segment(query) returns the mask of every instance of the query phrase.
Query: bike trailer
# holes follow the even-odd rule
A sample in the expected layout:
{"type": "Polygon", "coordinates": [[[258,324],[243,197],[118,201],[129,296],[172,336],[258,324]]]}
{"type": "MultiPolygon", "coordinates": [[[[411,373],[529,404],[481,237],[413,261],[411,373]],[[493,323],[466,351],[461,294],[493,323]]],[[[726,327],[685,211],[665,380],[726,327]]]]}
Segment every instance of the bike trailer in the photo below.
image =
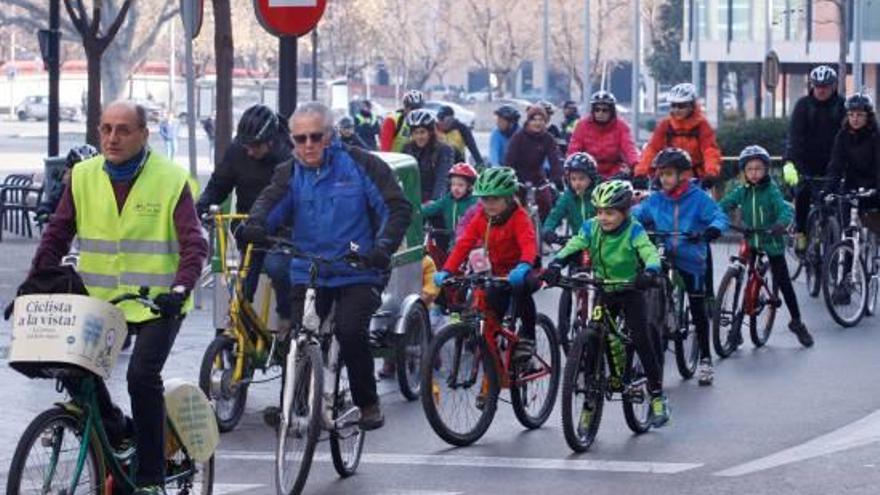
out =
{"type": "Polygon", "coordinates": [[[180,379],[176,378],[165,381],[165,400],[167,419],[166,428],[171,427],[177,435],[166,433],[166,455],[171,456],[178,448],[177,441],[180,441],[188,454],[197,462],[207,462],[214,453],[219,443],[220,435],[213,408],[209,400],[197,386],[180,379]]]}
{"type": "Polygon", "coordinates": [[[9,363],[12,368],[31,378],[54,378],[64,375],[75,375],[90,372],[104,379],[109,378],[122,348],[127,332],[127,326],[123,312],[113,305],[102,300],[81,295],[67,294],[35,294],[19,296],[14,303],[12,339],[9,354],[9,363]]]}

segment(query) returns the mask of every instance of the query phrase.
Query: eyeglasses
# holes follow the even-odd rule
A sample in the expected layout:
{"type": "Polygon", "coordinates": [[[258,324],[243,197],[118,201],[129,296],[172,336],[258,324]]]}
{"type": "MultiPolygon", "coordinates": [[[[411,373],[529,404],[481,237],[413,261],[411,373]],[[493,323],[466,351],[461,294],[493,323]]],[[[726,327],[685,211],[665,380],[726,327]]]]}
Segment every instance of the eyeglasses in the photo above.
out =
{"type": "Polygon", "coordinates": [[[691,104],[687,103],[674,103],[669,106],[673,109],[685,109],[689,108],[691,104]]]}
{"type": "Polygon", "coordinates": [[[302,134],[291,135],[296,144],[304,144],[308,141],[315,143],[319,143],[323,140],[324,136],[324,132],[314,132],[316,133],[302,134]]]}
{"type": "Polygon", "coordinates": [[[604,107],[594,107],[592,110],[593,113],[611,113],[611,108],[602,106],[604,107]]]}
{"type": "Polygon", "coordinates": [[[121,138],[126,138],[132,135],[134,131],[127,125],[123,124],[115,126],[108,124],[103,124],[98,127],[100,135],[106,137],[111,135],[115,132],[116,135],[121,138]]]}

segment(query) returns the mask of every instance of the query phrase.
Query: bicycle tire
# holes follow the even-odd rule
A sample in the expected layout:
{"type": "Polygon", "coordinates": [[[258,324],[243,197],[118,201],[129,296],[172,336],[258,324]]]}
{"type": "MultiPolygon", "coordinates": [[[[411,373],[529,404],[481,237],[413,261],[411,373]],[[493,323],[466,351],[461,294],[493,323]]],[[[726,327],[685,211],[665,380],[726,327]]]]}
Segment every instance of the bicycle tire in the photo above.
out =
{"type": "Polygon", "coordinates": [[[570,349],[572,341],[572,317],[571,317],[573,301],[573,295],[570,289],[564,288],[561,293],[558,304],[557,317],[557,325],[559,336],[559,341],[564,353],[568,353],[570,349]]]}
{"type": "MultiPolygon", "coordinates": [[[[630,384],[640,380],[642,384],[637,392],[641,397],[641,403],[637,403],[634,397],[625,393],[622,401],[622,405],[625,421],[630,430],[637,435],[647,432],[651,426],[650,419],[651,413],[650,400],[650,395],[647,388],[647,380],[645,372],[641,364],[635,351],[632,346],[627,346],[627,366],[624,378],[624,383],[630,384]],[[637,404],[645,409],[641,412],[636,410],[637,404]]],[[[630,388],[629,384],[626,388],[630,388]]]]}
{"type": "Polygon", "coordinates": [[[566,442],[572,450],[579,453],[587,451],[595,441],[601,421],[604,405],[605,363],[599,344],[598,335],[591,326],[577,335],[567,355],[562,381],[562,427],[566,442]],[[583,428],[583,407],[587,405],[587,401],[591,401],[592,411],[583,428]],[[582,374],[584,388],[580,388],[582,374]],[[578,399],[581,391],[584,399],[578,399]]]}
{"type": "MultiPolygon", "coordinates": [[[[362,454],[365,437],[365,433],[356,423],[341,430],[334,427],[331,431],[329,439],[332,462],[337,473],[343,478],[353,475],[356,471],[362,454]]],[[[334,421],[338,419],[341,413],[347,412],[355,408],[348,381],[347,369],[343,361],[340,358],[334,377],[334,402],[332,410],[332,417],[334,421]]]]}
{"type": "Polygon", "coordinates": [[[411,310],[403,316],[405,324],[405,334],[397,340],[395,352],[396,375],[401,393],[409,402],[419,399],[421,387],[421,359],[426,354],[430,337],[430,323],[427,310],[422,303],[418,302],[411,306],[411,310]]]}
{"type": "MultiPolygon", "coordinates": [[[[855,256],[853,247],[850,241],[844,240],[834,245],[825,260],[823,271],[823,298],[827,308],[835,322],[844,327],[852,327],[858,324],[864,315],[867,304],[867,279],[865,267],[860,257],[855,256]],[[838,259],[840,255],[850,256],[852,260],[852,269],[856,269],[861,275],[863,289],[858,301],[858,308],[853,314],[846,317],[842,316],[837,306],[844,306],[834,304],[832,297],[836,288],[836,281],[833,289],[831,280],[836,280],[838,259]]],[[[848,298],[851,304],[852,293],[848,298]]]]}
{"type": "MultiPolygon", "coordinates": [[[[552,412],[556,399],[559,387],[561,364],[561,359],[559,345],[556,338],[556,330],[551,320],[548,316],[538,313],[536,323],[536,334],[535,351],[542,360],[549,363],[550,367],[549,383],[545,392],[544,400],[536,414],[531,414],[528,409],[532,389],[538,389],[538,385],[530,386],[533,382],[526,382],[518,386],[511,384],[510,391],[512,408],[518,421],[528,429],[535,429],[541,427],[547,420],[552,412]],[[542,345],[537,332],[542,331],[546,339],[546,345],[542,345]]],[[[512,381],[517,379],[520,366],[513,365],[511,371],[514,376],[512,381]]]]}
{"type": "Polygon", "coordinates": [[[737,332],[741,337],[741,326],[743,319],[741,304],[741,298],[743,287],[742,279],[743,275],[742,269],[731,267],[725,273],[721,280],[712,323],[712,339],[715,352],[720,358],[728,358],[739,346],[729,338],[737,332]],[[730,304],[725,303],[729,300],[730,304]]]}
{"type": "Polygon", "coordinates": [[[789,274],[790,281],[796,281],[804,268],[804,258],[796,253],[796,241],[794,236],[788,235],[784,238],[785,246],[784,254],[789,274]]]}
{"type": "Polygon", "coordinates": [[[874,239],[868,244],[873,252],[866,255],[864,262],[866,269],[866,275],[869,279],[867,300],[865,312],[865,316],[875,316],[878,300],[878,292],[880,292],[880,264],[880,260],[877,256],[877,250],[878,250],[876,238],[872,238],[874,239]]]}
{"type": "MultiPolygon", "coordinates": [[[[275,474],[275,481],[278,492],[287,495],[301,494],[308,477],[315,449],[321,429],[321,419],[323,388],[323,365],[319,346],[309,344],[300,349],[296,363],[295,382],[291,388],[294,394],[287,417],[292,419],[297,410],[306,412],[299,415],[304,421],[293,420],[290,426],[285,425],[283,417],[278,428],[278,443],[276,451],[275,474]],[[303,442],[302,451],[298,466],[290,466],[295,473],[292,482],[286,482],[287,465],[286,448],[295,437],[299,436],[303,442]]],[[[291,459],[291,464],[295,463],[297,459],[291,459]]]]}
{"type": "Polygon", "coordinates": [[[246,380],[244,384],[235,384],[231,383],[237,357],[240,353],[244,361],[245,379],[250,378],[253,372],[248,354],[238,349],[236,340],[224,335],[219,335],[213,339],[206,349],[201,364],[199,376],[199,386],[214,406],[215,415],[220,433],[232,431],[240,421],[244,413],[248,392],[248,385],[246,380]],[[214,369],[219,359],[222,364],[222,369],[214,369]]]}
{"type": "Polygon", "coordinates": [[[681,377],[686,380],[692,378],[696,371],[699,360],[699,348],[698,337],[696,333],[696,327],[691,324],[689,306],[690,302],[684,287],[676,287],[674,290],[676,295],[677,305],[675,309],[677,315],[676,320],[678,328],[677,327],[674,342],[674,349],[676,364],[678,370],[681,377]]]}
{"type": "Polygon", "coordinates": [[[421,402],[428,422],[436,434],[449,444],[457,446],[466,446],[475,442],[483,436],[490,426],[496,412],[500,385],[495,362],[489,354],[481,335],[467,323],[458,322],[447,325],[440,329],[432,340],[429,348],[428,359],[423,359],[422,366],[421,402]],[[470,371],[475,374],[473,383],[461,388],[463,399],[457,402],[465,402],[465,412],[472,406],[480,412],[474,424],[463,431],[456,431],[441,417],[437,403],[443,399],[444,406],[447,401],[442,398],[441,377],[452,359],[461,357],[465,347],[470,351],[470,371]],[[452,340],[456,341],[447,357],[444,345],[452,340]],[[471,396],[475,401],[471,405],[471,396]],[[483,378],[479,377],[481,369],[483,378]],[[476,386],[476,394],[472,389],[476,386]]]}
{"type": "Polygon", "coordinates": [[[821,218],[822,212],[816,211],[812,220],[807,226],[816,225],[809,231],[818,230],[820,234],[814,235],[810,234],[807,253],[807,287],[810,297],[818,297],[822,289],[824,270],[824,261],[834,244],[838,242],[841,236],[839,221],[835,217],[821,218]]]}
{"type": "MultiPolygon", "coordinates": [[[[778,306],[774,305],[770,301],[766,301],[758,314],[750,315],[749,321],[750,339],[755,347],[759,348],[765,345],[769,338],[775,322],[778,306]],[[763,324],[759,324],[758,318],[763,312],[768,312],[763,324]]],[[[771,283],[769,276],[767,280],[772,288],[773,298],[780,302],[778,284],[771,283]]],[[[763,292],[759,292],[758,298],[766,297],[763,292]]]]}
{"type": "MultiPolygon", "coordinates": [[[[7,495],[18,495],[23,492],[23,476],[27,469],[27,461],[32,450],[38,443],[45,431],[50,427],[68,429],[74,432],[73,438],[77,438],[79,442],[74,449],[59,449],[60,452],[72,452],[72,458],[68,464],[75,465],[82,440],[83,420],[60,407],[54,407],[37,415],[27,427],[20,438],[13,456],[7,480],[7,495]]],[[[93,495],[102,495],[106,468],[104,464],[101,445],[96,434],[93,430],[89,436],[83,473],[79,476],[82,484],[82,474],[88,472],[88,488],[86,493],[93,495]]],[[[45,476],[41,476],[36,486],[42,487],[45,482],[45,476]]],[[[65,488],[71,481],[66,481],[65,488]]],[[[62,462],[55,466],[66,464],[62,462]]],[[[57,469],[54,474],[58,474],[57,469]]]]}

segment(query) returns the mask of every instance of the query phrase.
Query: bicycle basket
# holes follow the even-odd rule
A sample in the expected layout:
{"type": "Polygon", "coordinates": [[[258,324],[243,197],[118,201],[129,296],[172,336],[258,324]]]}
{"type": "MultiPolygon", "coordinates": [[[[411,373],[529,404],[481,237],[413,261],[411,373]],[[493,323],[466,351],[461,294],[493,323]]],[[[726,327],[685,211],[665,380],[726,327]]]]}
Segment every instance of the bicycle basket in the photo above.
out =
{"type": "Polygon", "coordinates": [[[875,234],[880,234],[880,211],[873,210],[862,213],[860,217],[862,224],[875,234]]]}
{"type": "Polygon", "coordinates": [[[15,298],[12,339],[9,354],[9,364],[15,370],[31,378],[53,378],[72,375],[81,376],[85,372],[94,374],[104,379],[109,378],[125,340],[127,326],[122,311],[105,301],[87,296],[68,294],[32,294],[15,298]]]}

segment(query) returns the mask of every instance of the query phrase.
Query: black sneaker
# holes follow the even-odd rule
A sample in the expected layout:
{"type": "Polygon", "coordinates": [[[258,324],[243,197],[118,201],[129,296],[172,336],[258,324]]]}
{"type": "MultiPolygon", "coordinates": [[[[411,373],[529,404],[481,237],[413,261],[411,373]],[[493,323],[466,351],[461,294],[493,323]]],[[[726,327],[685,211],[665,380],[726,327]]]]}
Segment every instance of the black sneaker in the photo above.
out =
{"type": "Polygon", "coordinates": [[[359,422],[359,426],[361,430],[366,431],[374,430],[380,428],[384,425],[384,416],[378,402],[360,409],[361,415],[359,422]]]}
{"type": "Polygon", "coordinates": [[[535,349],[535,341],[532,339],[524,338],[520,338],[517,343],[514,349],[512,359],[517,362],[526,362],[534,355],[535,349]]]}
{"type": "Polygon", "coordinates": [[[813,339],[803,322],[799,320],[796,320],[789,323],[789,328],[796,336],[798,340],[801,345],[808,348],[813,346],[814,342],[813,339]]]}

